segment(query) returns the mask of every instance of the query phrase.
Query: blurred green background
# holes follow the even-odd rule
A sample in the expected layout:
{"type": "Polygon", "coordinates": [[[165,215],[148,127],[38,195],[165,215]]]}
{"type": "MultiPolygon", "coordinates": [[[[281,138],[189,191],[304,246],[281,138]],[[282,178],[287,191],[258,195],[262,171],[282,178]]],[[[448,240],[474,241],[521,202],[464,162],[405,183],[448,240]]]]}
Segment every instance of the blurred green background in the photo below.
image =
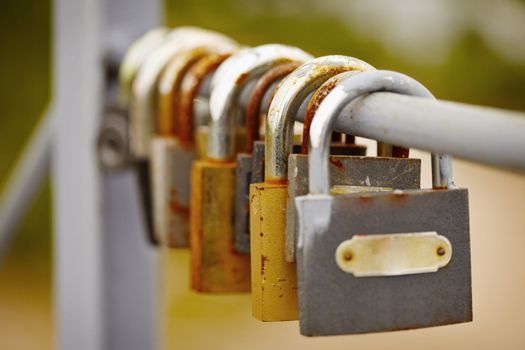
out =
{"type": "MultiPolygon", "coordinates": [[[[277,42],[299,46],[315,55],[344,54],[363,59],[378,68],[397,70],[412,76],[427,86],[438,98],[525,111],[525,19],[525,1],[436,1],[424,2],[410,1],[380,2],[326,0],[321,2],[301,0],[287,1],[239,0],[170,1],[166,3],[166,23],[171,26],[194,25],[222,32],[247,45],[277,42]]],[[[3,0],[0,15],[0,142],[0,185],[5,184],[9,173],[31,132],[44,111],[51,97],[51,2],[46,0],[3,0]]],[[[19,331],[32,324],[40,329],[32,336],[41,349],[52,343],[51,326],[51,231],[50,188],[47,184],[23,222],[7,256],[0,267],[0,345],[7,336],[6,323],[18,325],[19,331]]],[[[16,344],[7,342],[7,348],[25,348],[20,338],[16,344]]]]}

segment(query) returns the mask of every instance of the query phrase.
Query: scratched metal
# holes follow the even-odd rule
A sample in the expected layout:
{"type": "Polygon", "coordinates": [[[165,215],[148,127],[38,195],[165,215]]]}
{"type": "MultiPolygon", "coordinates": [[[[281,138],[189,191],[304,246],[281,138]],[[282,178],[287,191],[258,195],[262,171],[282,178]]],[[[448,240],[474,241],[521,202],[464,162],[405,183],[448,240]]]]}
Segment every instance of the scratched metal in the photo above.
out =
{"type": "MultiPolygon", "coordinates": [[[[260,183],[264,181],[264,151],[265,145],[263,140],[254,142],[253,156],[248,154],[238,154],[236,174],[237,178],[236,186],[235,229],[235,247],[238,252],[243,253],[250,253],[249,210],[249,186],[253,183],[260,183]]],[[[330,151],[334,154],[353,155],[364,155],[367,147],[358,145],[342,145],[340,146],[332,146],[330,151]]],[[[300,145],[294,145],[294,153],[300,152],[300,145]]]]}
{"type": "Polygon", "coordinates": [[[472,321],[471,267],[470,256],[468,193],[466,189],[447,190],[411,190],[400,192],[359,193],[339,196],[313,195],[298,197],[296,201],[299,217],[299,237],[297,249],[297,267],[298,277],[300,330],[302,335],[313,336],[347,334],[390,331],[453,324],[472,321]],[[340,270],[335,261],[335,252],[340,243],[357,234],[377,234],[421,231],[435,231],[449,240],[454,254],[449,264],[436,272],[398,276],[357,278],[340,270]]]}
{"type": "MultiPolygon", "coordinates": [[[[409,159],[382,157],[365,157],[331,156],[330,161],[330,183],[334,185],[385,187],[397,189],[420,189],[421,160],[417,159],[409,159]]],[[[309,173],[308,168],[308,155],[291,154],[289,158],[288,169],[288,190],[287,213],[285,241],[285,259],[289,262],[295,261],[295,255],[297,236],[297,215],[294,201],[296,197],[308,194],[309,173]]]]}

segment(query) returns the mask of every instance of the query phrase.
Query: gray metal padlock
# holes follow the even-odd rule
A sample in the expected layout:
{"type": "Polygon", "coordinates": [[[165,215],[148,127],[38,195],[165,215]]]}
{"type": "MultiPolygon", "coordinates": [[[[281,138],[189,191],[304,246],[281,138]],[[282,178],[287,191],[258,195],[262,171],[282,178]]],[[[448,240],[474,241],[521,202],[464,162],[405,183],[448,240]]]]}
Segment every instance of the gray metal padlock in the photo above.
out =
{"type": "Polygon", "coordinates": [[[360,73],[343,81],[323,100],[316,113],[310,135],[309,176],[309,195],[298,197],[296,201],[299,223],[299,237],[297,247],[300,328],[303,335],[312,336],[390,331],[468,322],[472,320],[472,310],[468,194],[467,189],[458,189],[452,181],[451,156],[432,154],[433,189],[409,190],[385,192],[364,192],[335,196],[330,195],[328,145],[330,132],[340,111],[357,97],[380,90],[423,97],[433,97],[421,84],[401,74],[387,71],[360,73]]]}
{"type": "MultiPolygon", "coordinates": [[[[416,189],[420,188],[421,163],[419,159],[409,159],[399,156],[390,158],[391,154],[408,156],[410,150],[378,142],[377,154],[382,157],[357,157],[350,155],[335,154],[330,150],[330,177],[331,183],[336,184],[340,192],[345,191],[345,187],[361,186],[370,188],[379,187],[384,187],[400,189],[416,189]]],[[[361,72],[352,71],[339,74],[327,80],[313,95],[308,104],[303,122],[304,126],[301,154],[290,154],[288,160],[288,193],[285,244],[285,259],[289,262],[295,262],[295,248],[297,241],[297,214],[295,208],[295,197],[308,194],[308,147],[310,127],[317,108],[331,90],[342,81],[361,72]]]]}
{"type": "MultiPolygon", "coordinates": [[[[246,146],[243,152],[237,154],[235,201],[235,249],[241,253],[250,253],[249,228],[249,187],[251,183],[257,182],[261,182],[263,178],[262,169],[259,173],[259,177],[252,178],[254,142],[260,138],[259,136],[261,108],[264,99],[268,98],[268,94],[272,92],[271,87],[299,66],[300,62],[291,61],[281,64],[270,69],[262,75],[253,88],[249,97],[246,109],[246,146]]],[[[259,168],[262,168],[264,153],[264,142],[260,142],[262,145],[262,155],[258,159],[259,168]]]]}

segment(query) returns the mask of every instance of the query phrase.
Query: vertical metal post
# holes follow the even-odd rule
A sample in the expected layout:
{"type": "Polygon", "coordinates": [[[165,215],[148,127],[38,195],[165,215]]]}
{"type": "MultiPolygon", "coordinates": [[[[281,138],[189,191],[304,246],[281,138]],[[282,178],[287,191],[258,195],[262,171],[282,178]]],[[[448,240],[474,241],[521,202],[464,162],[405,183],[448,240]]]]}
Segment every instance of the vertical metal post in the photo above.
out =
{"type": "Polygon", "coordinates": [[[156,254],[146,242],[134,175],[129,169],[121,173],[103,174],[99,168],[96,153],[96,140],[104,102],[103,58],[110,56],[120,57],[123,50],[135,36],[157,24],[160,18],[160,1],[140,0],[56,0],[54,4],[54,99],[52,111],[57,119],[53,149],[54,218],[55,226],[55,296],[57,333],[57,346],[62,349],[88,350],[111,349],[153,349],[157,346],[156,307],[156,254]]]}
{"type": "Polygon", "coordinates": [[[102,109],[102,53],[100,26],[101,1],[85,0],[56,0],[54,6],[54,101],[53,110],[57,119],[56,137],[53,152],[53,179],[54,189],[55,259],[54,263],[55,281],[55,300],[58,331],[57,341],[60,349],[103,349],[104,326],[102,283],[101,249],[103,245],[103,237],[100,206],[101,202],[100,175],[97,166],[94,141],[98,130],[99,117],[102,109]]]}

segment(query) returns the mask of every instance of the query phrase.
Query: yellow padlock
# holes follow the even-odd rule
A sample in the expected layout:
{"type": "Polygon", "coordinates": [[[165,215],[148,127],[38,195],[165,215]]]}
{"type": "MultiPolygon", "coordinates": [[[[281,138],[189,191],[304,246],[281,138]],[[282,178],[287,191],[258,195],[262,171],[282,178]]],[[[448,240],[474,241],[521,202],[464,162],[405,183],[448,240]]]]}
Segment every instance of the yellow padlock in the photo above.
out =
{"type": "Polygon", "coordinates": [[[284,61],[299,60],[304,61],[312,57],[300,49],[281,45],[264,45],[250,49],[245,49],[227,59],[217,70],[211,82],[210,111],[211,117],[208,139],[207,159],[194,162],[192,178],[190,247],[192,255],[192,288],[200,292],[246,292],[250,290],[250,256],[236,252],[234,245],[234,233],[235,155],[235,126],[244,114],[239,101],[240,94],[250,82],[256,79],[267,70],[284,61]]]}
{"type": "Polygon", "coordinates": [[[366,71],[374,68],[364,62],[347,56],[326,56],[309,61],[298,68],[284,79],[278,87],[271,102],[267,117],[265,141],[265,176],[264,183],[252,184],[250,188],[250,241],[252,272],[252,312],[254,317],[263,321],[277,321],[296,320],[298,316],[297,281],[295,263],[285,262],[285,237],[286,225],[288,157],[292,150],[292,133],[295,117],[301,105],[311,92],[315,91],[325,81],[335,75],[345,71],[366,71]]]}

